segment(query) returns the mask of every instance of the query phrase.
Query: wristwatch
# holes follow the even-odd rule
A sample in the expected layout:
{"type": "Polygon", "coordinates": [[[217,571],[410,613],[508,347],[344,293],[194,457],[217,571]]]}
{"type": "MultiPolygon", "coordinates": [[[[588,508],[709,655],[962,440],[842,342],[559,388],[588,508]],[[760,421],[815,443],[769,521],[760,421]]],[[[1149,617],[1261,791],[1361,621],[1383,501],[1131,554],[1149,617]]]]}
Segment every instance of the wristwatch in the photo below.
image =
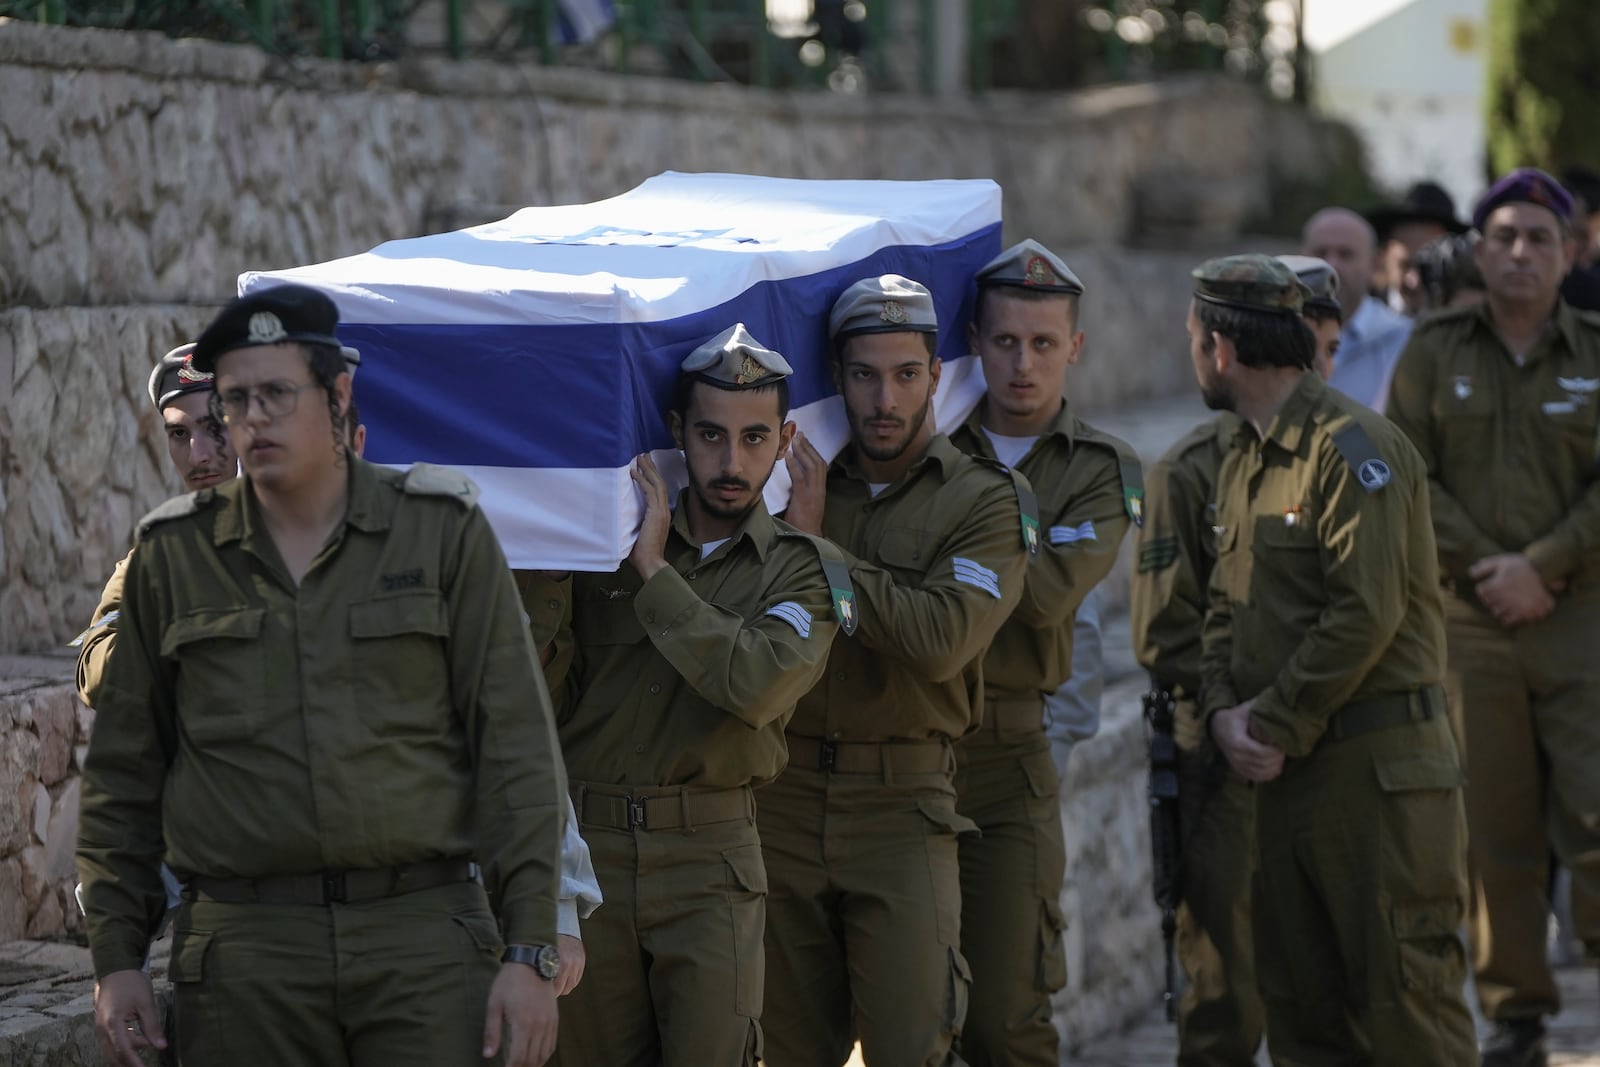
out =
{"type": "Polygon", "coordinates": [[[548,981],[557,978],[560,966],[560,956],[555,946],[546,944],[537,946],[515,945],[507,946],[502,956],[502,963],[516,963],[529,966],[542,978],[548,981]]]}

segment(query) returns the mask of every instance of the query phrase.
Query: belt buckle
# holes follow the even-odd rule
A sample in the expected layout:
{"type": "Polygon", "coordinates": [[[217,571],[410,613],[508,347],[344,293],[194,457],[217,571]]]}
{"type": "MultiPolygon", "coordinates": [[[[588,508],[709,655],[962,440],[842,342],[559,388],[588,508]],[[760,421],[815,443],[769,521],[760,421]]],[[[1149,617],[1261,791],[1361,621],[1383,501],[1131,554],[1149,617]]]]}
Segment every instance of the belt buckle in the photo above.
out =
{"type": "Polygon", "coordinates": [[[836,770],[838,751],[838,745],[834,741],[824,741],[820,742],[819,757],[819,768],[830,772],[836,770]]]}
{"type": "Polygon", "coordinates": [[[321,887],[324,904],[343,903],[347,901],[346,871],[324,871],[321,876],[321,887]]]}
{"type": "Polygon", "coordinates": [[[627,797],[626,802],[626,812],[627,830],[633,830],[647,827],[646,808],[646,797],[627,797]]]}

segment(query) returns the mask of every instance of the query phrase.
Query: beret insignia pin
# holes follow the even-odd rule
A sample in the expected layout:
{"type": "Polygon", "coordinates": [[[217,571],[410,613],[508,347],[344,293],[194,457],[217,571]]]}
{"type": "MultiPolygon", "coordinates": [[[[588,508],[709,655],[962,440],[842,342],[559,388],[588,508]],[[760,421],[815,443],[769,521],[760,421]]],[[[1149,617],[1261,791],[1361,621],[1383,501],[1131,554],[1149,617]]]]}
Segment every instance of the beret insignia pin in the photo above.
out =
{"type": "Polygon", "coordinates": [[[252,315],[249,322],[247,337],[250,342],[258,344],[268,344],[285,340],[288,335],[277,315],[269,311],[261,311],[252,315]]]}
{"type": "Polygon", "coordinates": [[[900,302],[893,300],[884,301],[880,315],[880,319],[885,322],[896,325],[902,324],[908,321],[908,314],[900,302]]]}
{"type": "Polygon", "coordinates": [[[1056,284],[1058,280],[1047,261],[1041,256],[1036,255],[1029,258],[1025,267],[1024,277],[1026,285],[1049,285],[1056,284]]]}
{"type": "Polygon", "coordinates": [[[742,357],[739,368],[735,376],[735,384],[741,386],[755,382],[765,376],[767,370],[749,354],[745,353],[742,357]]]}
{"type": "Polygon", "coordinates": [[[183,382],[190,383],[205,383],[213,380],[213,375],[195,370],[192,366],[192,354],[185,358],[178,371],[178,379],[183,382]]]}

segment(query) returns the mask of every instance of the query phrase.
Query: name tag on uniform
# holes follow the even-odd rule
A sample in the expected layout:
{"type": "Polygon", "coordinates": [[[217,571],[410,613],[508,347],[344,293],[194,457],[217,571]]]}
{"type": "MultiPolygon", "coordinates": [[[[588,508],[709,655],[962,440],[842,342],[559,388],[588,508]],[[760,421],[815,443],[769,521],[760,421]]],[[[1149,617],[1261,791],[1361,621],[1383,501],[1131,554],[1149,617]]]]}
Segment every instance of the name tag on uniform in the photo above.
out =
{"type": "Polygon", "coordinates": [[[1542,404],[1541,409],[1546,415],[1561,415],[1577,413],[1578,404],[1571,400],[1546,402],[1542,404]]]}
{"type": "Polygon", "coordinates": [[[953,562],[955,580],[975,586],[989,593],[998,600],[1002,598],[997,573],[972,560],[959,557],[954,557],[953,562]]]}
{"type": "Polygon", "coordinates": [[[767,611],[766,615],[775,617],[790,624],[802,638],[810,639],[813,617],[803,606],[796,602],[786,601],[775,605],[767,611]]]}

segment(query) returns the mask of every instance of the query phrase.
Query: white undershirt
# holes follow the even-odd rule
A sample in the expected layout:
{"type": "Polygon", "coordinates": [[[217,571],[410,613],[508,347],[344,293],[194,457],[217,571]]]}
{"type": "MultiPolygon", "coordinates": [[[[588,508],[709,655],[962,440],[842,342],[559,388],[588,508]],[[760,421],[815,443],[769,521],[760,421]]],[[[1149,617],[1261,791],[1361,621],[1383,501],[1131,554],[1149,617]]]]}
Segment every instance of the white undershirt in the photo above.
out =
{"type": "Polygon", "coordinates": [[[1008,467],[1015,467],[1027,454],[1038,441],[1038,436],[1018,437],[1000,435],[985,427],[984,432],[989,439],[997,457],[1008,467]]]}
{"type": "Polygon", "coordinates": [[[701,556],[702,560],[706,559],[709,555],[728,542],[731,538],[723,538],[716,540],[707,542],[701,545],[701,556]]]}
{"type": "Polygon", "coordinates": [[[871,496],[875,497],[883,492],[891,483],[868,483],[871,496]]]}

